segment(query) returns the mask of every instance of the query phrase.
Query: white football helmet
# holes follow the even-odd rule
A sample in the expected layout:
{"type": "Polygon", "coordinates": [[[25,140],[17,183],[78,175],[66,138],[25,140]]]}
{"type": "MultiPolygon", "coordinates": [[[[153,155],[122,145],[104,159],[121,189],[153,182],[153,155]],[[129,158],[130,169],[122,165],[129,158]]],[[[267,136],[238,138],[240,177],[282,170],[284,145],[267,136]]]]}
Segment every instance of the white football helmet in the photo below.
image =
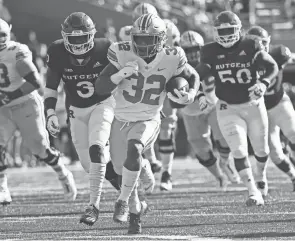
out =
{"type": "Polygon", "coordinates": [[[7,23],[7,22],[2,19],[0,19],[0,50],[1,50],[7,47],[7,43],[11,40],[11,30],[12,26],[7,23]]]}
{"type": "Polygon", "coordinates": [[[163,19],[165,23],[167,28],[167,31],[168,41],[170,37],[171,38],[172,46],[179,46],[180,36],[180,32],[176,25],[170,20],[168,19],[163,19]]]}
{"type": "Polygon", "coordinates": [[[145,14],[150,14],[148,13],[158,15],[157,9],[152,5],[148,3],[141,3],[135,7],[133,11],[132,16],[133,22],[135,21],[141,16],[145,14]]]}
{"type": "Polygon", "coordinates": [[[119,37],[121,41],[131,41],[131,32],[132,26],[125,26],[121,28],[119,32],[119,37]]]}

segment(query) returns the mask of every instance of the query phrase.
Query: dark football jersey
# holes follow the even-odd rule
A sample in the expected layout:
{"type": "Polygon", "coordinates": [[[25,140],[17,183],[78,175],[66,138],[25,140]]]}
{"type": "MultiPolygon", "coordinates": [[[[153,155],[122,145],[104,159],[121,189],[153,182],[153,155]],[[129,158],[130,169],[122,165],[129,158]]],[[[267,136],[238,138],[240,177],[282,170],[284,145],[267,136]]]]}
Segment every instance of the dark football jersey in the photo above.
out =
{"type": "Polygon", "coordinates": [[[276,78],[272,79],[268,88],[265,94],[265,104],[267,109],[270,109],[274,107],[279,103],[282,98],[284,93],[283,84],[283,65],[287,63],[291,57],[291,51],[286,47],[282,45],[272,45],[271,44],[269,53],[277,63],[279,68],[279,72],[276,78]]]}
{"type": "Polygon", "coordinates": [[[111,95],[103,96],[98,96],[95,91],[94,85],[97,78],[99,77],[100,73],[109,62],[107,58],[107,52],[111,42],[104,38],[94,39],[94,47],[84,55],[79,58],[79,56],[70,54],[65,48],[63,40],[57,40],[51,44],[48,50],[48,57],[47,66],[53,71],[61,74],[66,94],[67,101],[69,105],[81,108],[85,108],[98,103],[109,97],[111,95]]]}
{"type": "Polygon", "coordinates": [[[250,100],[248,88],[257,82],[258,74],[258,69],[254,62],[255,57],[259,51],[261,51],[262,47],[259,42],[252,38],[243,37],[236,45],[231,48],[224,48],[215,42],[209,43],[202,47],[201,52],[201,63],[204,65],[210,66],[210,73],[215,79],[215,93],[218,98],[230,104],[236,104],[245,103],[250,100]]]}

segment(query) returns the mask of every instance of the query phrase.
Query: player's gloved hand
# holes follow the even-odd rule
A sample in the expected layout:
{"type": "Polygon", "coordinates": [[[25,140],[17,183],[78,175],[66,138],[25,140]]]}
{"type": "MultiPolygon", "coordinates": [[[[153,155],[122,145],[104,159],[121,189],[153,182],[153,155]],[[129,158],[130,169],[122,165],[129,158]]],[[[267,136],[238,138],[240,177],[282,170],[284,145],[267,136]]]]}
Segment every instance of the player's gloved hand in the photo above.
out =
{"type": "Polygon", "coordinates": [[[199,95],[198,98],[197,96],[199,105],[201,111],[205,112],[207,109],[209,105],[206,98],[204,94],[201,94],[203,95],[199,95]]]}
{"type": "Polygon", "coordinates": [[[176,89],[174,89],[174,93],[175,93],[177,97],[176,97],[169,92],[167,93],[167,97],[172,101],[179,104],[186,105],[193,103],[196,96],[196,90],[192,89],[191,88],[188,92],[184,91],[180,91],[176,89]]]}
{"type": "Polygon", "coordinates": [[[126,63],[125,67],[119,71],[120,76],[122,76],[122,78],[126,78],[134,74],[138,75],[138,71],[139,67],[137,61],[134,61],[126,63]]]}
{"type": "Polygon", "coordinates": [[[59,134],[60,129],[59,125],[58,118],[56,115],[55,111],[53,109],[49,109],[48,111],[47,109],[46,126],[46,127],[48,131],[53,137],[57,137],[58,132],[59,134]]]}
{"type": "Polygon", "coordinates": [[[0,107],[6,105],[11,102],[11,99],[8,94],[3,91],[0,91],[0,107]]]}
{"type": "Polygon", "coordinates": [[[265,93],[267,89],[267,88],[266,84],[265,84],[261,82],[262,83],[257,83],[249,88],[248,87],[249,95],[249,96],[251,100],[256,100],[262,97],[265,93]]]}

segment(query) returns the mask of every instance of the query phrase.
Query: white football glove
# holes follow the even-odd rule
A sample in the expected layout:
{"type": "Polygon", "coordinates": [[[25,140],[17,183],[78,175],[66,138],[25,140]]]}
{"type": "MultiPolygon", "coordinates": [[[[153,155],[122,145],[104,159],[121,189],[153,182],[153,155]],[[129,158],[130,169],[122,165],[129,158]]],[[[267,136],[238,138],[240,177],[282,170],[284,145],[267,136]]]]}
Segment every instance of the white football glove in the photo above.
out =
{"type": "Polygon", "coordinates": [[[122,78],[126,78],[129,77],[134,74],[138,75],[139,66],[138,65],[137,61],[134,61],[126,63],[125,67],[121,69],[118,73],[122,78]]]}
{"type": "Polygon", "coordinates": [[[193,103],[196,95],[196,91],[194,89],[190,89],[188,92],[182,91],[180,91],[176,89],[174,89],[174,93],[178,96],[176,97],[169,92],[167,93],[167,97],[172,101],[179,104],[186,105],[193,103]]]}
{"type": "Polygon", "coordinates": [[[249,95],[250,99],[252,100],[256,100],[262,97],[265,93],[267,89],[267,86],[263,83],[256,83],[256,84],[252,86],[249,89],[248,87],[249,95]]]}
{"type": "Polygon", "coordinates": [[[56,115],[55,111],[51,109],[50,108],[47,112],[46,125],[48,131],[53,137],[57,137],[57,134],[60,132],[60,128],[58,118],[56,115]]]}
{"type": "Polygon", "coordinates": [[[209,105],[207,100],[205,96],[203,95],[198,98],[199,106],[201,111],[204,112],[206,111],[209,105]]]}

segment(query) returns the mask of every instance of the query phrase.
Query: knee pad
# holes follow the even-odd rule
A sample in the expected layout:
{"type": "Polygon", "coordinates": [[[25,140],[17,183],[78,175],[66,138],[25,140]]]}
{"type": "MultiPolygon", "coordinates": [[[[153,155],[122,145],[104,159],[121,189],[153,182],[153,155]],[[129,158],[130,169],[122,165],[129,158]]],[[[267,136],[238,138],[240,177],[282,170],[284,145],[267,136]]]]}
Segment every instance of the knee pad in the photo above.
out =
{"type": "Polygon", "coordinates": [[[103,147],[99,145],[92,145],[89,149],[89,153],[90,159],[92,163],[106,163],[106,161],[104,155],[104,147],[103,147]]]}
{"type": "Polygon", "coordinates": [[[217,160],[217,159],[214,155],[212,151],[209,151],[208,153],[210,157],[208,157],[210,158],[206,160],[202,159],[197,155],[196,156],[199,161],[199,163],[205,167],[209,167],[215,164],[217,160]]]}
{"type": "Polygon", "coordinates": [[[53,166],[57,165],[58,162],[60,157],[60,152],[56,150],[53,148],[48,148],[50,149],[46,149],[47,157],[45,158],[41,158],[37,156],[37,158],[38,158],[42,161],[43,161],[47,164],[51,166],[53,166]]]}
{"type": "Polygon", "coordinates": [[[1,146],[0,147],[0,172],[2,172],[7,169],[8,165],[6,155],[6,151],[5,147],[1,146]]]}
{"type": "Polygon", "coordinates": [[[243,147],[240,146],[238,149],[232,151],[232,154],[234,158],[239,159],[243,158],[248,156],[248,152],[247,148],[243,147]]]}
{"type": "Polygon", "coordinates": [[[110,180],[109,181],[113,179],[118,178],[118,174],[116,173],[114,169],[113,164],[111,161],[109,161],[106,166],[106,171],[105,176],[106,180],[110,180]]]}

